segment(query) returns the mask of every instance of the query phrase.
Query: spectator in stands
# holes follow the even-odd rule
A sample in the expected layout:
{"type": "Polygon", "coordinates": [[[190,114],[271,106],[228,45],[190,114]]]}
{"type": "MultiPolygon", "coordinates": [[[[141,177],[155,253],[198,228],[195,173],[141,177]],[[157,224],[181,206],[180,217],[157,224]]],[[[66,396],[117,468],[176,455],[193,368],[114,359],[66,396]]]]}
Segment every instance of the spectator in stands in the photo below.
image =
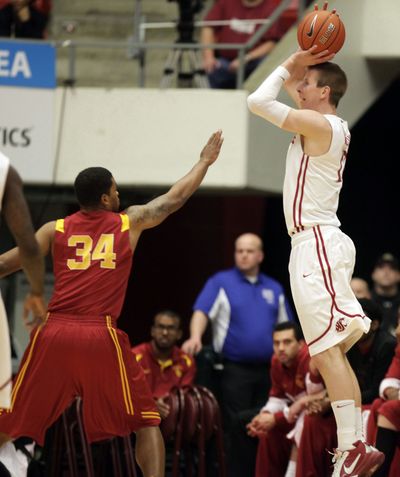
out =
{"type": "MultiPolygon", "coordinates": [[[[253,233],[246,233],[237,238],[235,244],[235,268],[218,272],[208,280],[196,300],[190,326],[190,339],[183,344],[182,348],[191,355],[197,354],[202,348],[202,338],[210,318],[213,334],[213,349],[219,356],[223,367],[219,381],[220,391],[220,400],[226,436],[228,461],[231,465],[234,459],[229,450],[230,440],[234,429],[239,419],[244,427],[263,405],[269,390],[269,365],[273,350],[273,332],[275,325],[292,319],[292,313],[285,297],[282,286],[275,280],[260,272],[260,266],[264,257],[262,239],[253,233]]],[[[247,464],[248,471],[254,465],[256,446],[254,445],[247,458],[243,447],[240,457],[243,465],[247,464]]],[[[233,477],[237,469],[233,468],[229,476],[233,477]]]]}
{"type": "Polygon", "coordinates": [[[155,400],[160,414],[162,418],[166,418],[169,413],[169,406],[164,400],[173,387],[181,387],[193,384],[196,371],[196,366],[193,359],[176,346],[182,335],[180,315],[167,309],[156,314],[151,330],[151,334],[152,340],[136,346],[132,350],[144,371],[153,396],[155,400]]]}
{"type": "Polygon", "coordinates": [[[247,426],[249,435],[259,437],[255,477],[296,477],[296,443],[289,438],[288,434],[294,427],[296,420],[300,418],[307,399],[306,388],[309,387],[310,392],[318,392],[324,389],[323,384],[319,381],[310,388],[306,383],[306,377],[310,375],[309,370],[310,356],[304,342],[300,327],[292,321],[276,325],[273,336],[274,355],[271,364],[271,377],[272,385],[267,403],[247,426]]]}
{"type": "Polygon", "coordinates": [[[390,364],[393,357],[396,344],[396,340],[385,330],[381,328],[382,314],[377,304],[370,300],[364,299],[359,299],[365,314],[372,320],[369,332],[363,335],[357,343],[351,348],[347,354],[350,363],[355,371],[360,385],[362,401],[363,404],[370,404],[379,395],[379,386],[390,364]]]}
{"type": "Polygon", "coordinates": [[[372,299],[378,303],[383,308],[383,315],[382,328],[395,335],[395,329],[397,325],[397,310],[400,304],[400,275],[398,259],[390,253],[384,253],[377,261],[371,276],[373,281],[372,299]]]}
{"type": "Polygon", "coordinates": [[[396,329],[397,343],[396,351],[391,364],[385,377],[380,386],[380,398],[374,401],[368,421],[368,437],[371,442],[376,442],[375,446],[385,454],[385,461],[381,468],[373,475],[377,477],[397,477],[400,466],[400,359],[400,307],[398,310],[398,325],[396,329]]]}
{"type": "MultiPolygon", "coordinates": [[[[206,26],[202,28],[200,42],[204,45],[220,43],[228,43],[245,44],[262,24],[257,24],[248,20],[266,20],[274,10],[279,2],[275,0],[217,0],[205,17],[205,21],[226,22],[218,26],[206,26]]],[[[208,77],[211,88],[235,89],[236,85],[236,75],[239,67],[238,50],[221,49],[217,51],[206,47],[203,51],[203,65],[208,77]]],[[[249,76],[266,55],[270,53],[281,36],[279,25],[273,25],[254,47],[245,54],[245,77],[249,76]]]]}
{"type": "Polygon", "coordinates": [[[371,293],[367,281],[361,278],[357,277],[353,277],[351,280],[350,285],[357,299],[362,298],[371,299],[371,293]]]}
{"type": "Polygon", "coordinates": [[[46,37],[46,29],[49,19],[51,8],[51,0],[0,0],[0,36],[21,38],[42,39],[46,37]]]}
{"type": "MultiPolygon", "coordinates": [[[[365,299],[358,299],[365,313],[371,320],[371,327],[369,333],[360,339],[347,354],[349,361],[359,382],[363,407],[370,405],[379,394],[379,386],[388,368],[393,357],[396,344],[396,340],[387,332],[378,328],[383,317],[379,306],[371,300],[365,299]]],[[[309,406],[309,413],[304,420],[304,425],[298,452],[297,469],[297,477],[305,477],[330,475],[331,469],[331,459],[325,449],[337,448],[337,438],[335,428],[335,421],[328,396],[317,402],[311,402],[309,406]]],[[[357,432],[357,439],[365,440],[363,435],[362,420],[359,421],[357,432]]]]}

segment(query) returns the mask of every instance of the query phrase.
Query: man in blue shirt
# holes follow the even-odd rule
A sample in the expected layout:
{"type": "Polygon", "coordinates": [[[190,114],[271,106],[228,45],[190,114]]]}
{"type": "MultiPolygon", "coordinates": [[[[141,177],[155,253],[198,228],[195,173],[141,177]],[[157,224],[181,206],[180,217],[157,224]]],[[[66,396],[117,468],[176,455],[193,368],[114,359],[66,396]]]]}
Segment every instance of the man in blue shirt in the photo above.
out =
{"type": "Polygon", "coordinates": [[[292,313],[285,297],[282,286],[275,280],[260,272],[260,265],[264,257],[262,239],[255,234],[247,233],[237,237],[235,244],[235,267],[215,274],[206,283],[196,300],[190,326],[190,338],[181,346],[185,352],[194,355],[202,350],[202,337],[208,325],[208,318],[211,321],[214,351],[221,355],[223,366],[220,382],[220,399],[224,420],[224,428],[227,434],[231,434],[240,413],[244,413],[254,414],[262,407],[269,390],[269,365],[273,350],[272,334],[276,324],[292,319],[292,313]]]}

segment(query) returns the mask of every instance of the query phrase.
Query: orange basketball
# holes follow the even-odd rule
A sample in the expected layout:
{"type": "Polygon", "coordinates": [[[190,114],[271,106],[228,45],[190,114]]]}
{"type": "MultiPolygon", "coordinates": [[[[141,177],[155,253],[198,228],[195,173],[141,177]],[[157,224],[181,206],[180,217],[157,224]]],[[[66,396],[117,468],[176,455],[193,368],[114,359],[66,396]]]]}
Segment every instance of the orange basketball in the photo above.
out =
{"type": "Polygon", "coordinates": [[[314,10],[306,15],[300,23],[297,32],[298,43],[303,50],[307,50],[314,45],[318,46],[315,53],[325,50],[329,50],[330,53],[337,53],[343,46],[345,39],[345,28],[343,23],[335,11],[330,12],[326,10],[314,10]]]}

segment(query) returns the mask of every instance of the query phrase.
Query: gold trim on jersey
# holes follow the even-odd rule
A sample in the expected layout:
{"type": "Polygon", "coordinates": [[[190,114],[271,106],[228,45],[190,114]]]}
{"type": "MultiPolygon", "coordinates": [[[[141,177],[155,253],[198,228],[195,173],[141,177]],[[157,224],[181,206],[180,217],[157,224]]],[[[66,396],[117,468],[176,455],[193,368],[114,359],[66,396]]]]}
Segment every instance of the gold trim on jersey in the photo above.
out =
{"type": "Polygon", "coordinates": [[[65,232],[64,225],[64,219],[57,219],[56,221],[55,230],[59,232],[63,233],[65,232]]]}
{"type": "Polygon", "coordinates": [[[116,349],[120,372],[121,380],[122,391],[126,408],[127,414],[130,415],[134,415],[134,411],[132,401],[129,384],[126,371],[125,365],[123,360],[122,351],[119,343],[118,338],[116,331],[112,326],[111,316],[107,315],[106,318],[107,327],[116,349]]]}
{"type": "Polygon", "coordinates": [[[192,366],[192,361],[190,357],[186,354],[182,354],[182,357],[185,361],[187,366],[190,367],[192,366]]]}
{"type": "Polygon", "coordinates": [[[141,412],[142,418],[149,419],[159,419],[161,418],[159,413],[154,411],[155,412],[149,411],[143,411],[141,412]]]}
{"type": "MultiPolygon", "coordinates": [[[[29,353],[26,360],[19,373],[15,383],[12,390],[11,397],[11,403],[10,412],[12,411],[17,395],[22,383],[27,369],[31,360],[33,352],[39,332],[41,331],[43,325],[40,325],[36,331],[33,338],[29,353]]],[[[47,321],[47,316],[46,319],[47,321]]]]}
{"type": "Polygon", "coordinates": [[[125,231],[129,230],[130,226],[129,220],[129,216],[126,214],[120,214],[121,220],[121,232],[125,232],[125,231]]]}

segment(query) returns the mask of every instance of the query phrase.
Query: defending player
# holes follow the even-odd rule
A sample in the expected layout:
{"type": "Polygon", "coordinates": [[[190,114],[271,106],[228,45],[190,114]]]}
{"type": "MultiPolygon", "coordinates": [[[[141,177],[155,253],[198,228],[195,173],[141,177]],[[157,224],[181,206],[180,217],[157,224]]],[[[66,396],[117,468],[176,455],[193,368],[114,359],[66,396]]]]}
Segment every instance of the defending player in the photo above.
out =
{"type": "Polygon", "coordinates": [[[369,329],[370,321],[364,314],[350,287],[355,258],[354,243],[339,229],[340,223],[336,214],[350,138],[347,123],[337,116],[336,108],[347,87],[347,78],[338,65],[328,62],[335,56],[326,51],[315,54],[313,47],[306,51],[300,50],[293,54],[267,78],[247,100],[251,111],[277,126],[296,134],[289,147],[283,191],[284,212],[288,232],[292,239],[292,249],[289,266],[292,293],[305,338],[314,361],[326,384],[337,424],[338,446],[334,459],[334,476],[359,476],[370,475],[384,460],[384,455],[365,443],[362,435],[361,418],[361,398],[357,380],[344,353],[369,329]],[[283,84],[299,109],[294,109],[276,100],[283,84]]]}
{"type": "MultiPolygon", "coordinates": [[[[75,190],[81,211],[62,219],[47,223],[36,233],[44,255],[52,249],[55,278],[55,289],[48,308],[47,321],[34,330],[13,388],[11,411],[0,415],[0,430],[14,437],[29,436],[42,445],[46,430],[70,404],[76,395],[83,397],[83,417],[88,441],[92,442],[116,435],[126,435],[136,431],[136,457],[145,477],[162,477],[164,473],[164,446],[158,427],[160,419],[141,368],[132,357],[128,337],[115,326],[122,306],[130,272],[132,255],[143,230],[156,226],[181,207],[200,185],[210,165],[216,161],[223,141],[221,130],[213,134],[201,153],[200,159],[188,174],[174,184],[168,192],[142,206],[132,206],[119,215],[119,196],[115,180],[107,169],[97,167],[85,169],[75,179],[75,190]]],[[[0,256],[4,269],[9,273],[21,267],[17,248],[0,256]]]]}
{"type": "MultiPolygon", "coordinates": [[[[28,209],[23,193],[22,181],[15,169],[11,166],[8,158],[0,152],[0,208],[7,225],[20,249],[20,257],[21,265],[25,272],[31,287],[31,293],[25,298],[24,315],[32,312],[35,319],[45,319],[45,307],[43,295],[44,267],[44,262],[37,242],[34,233],[28,209]]],[[[11,381],[12,375],[8,323],[3,303],[0,296],[0,408],[9,408],[11,404],[11,381]]],[[[1,434],[0,428],[0,446],[8,437],[1,434]]],[[[0,271],[4,265],[0,260],[0,271]]]]}

